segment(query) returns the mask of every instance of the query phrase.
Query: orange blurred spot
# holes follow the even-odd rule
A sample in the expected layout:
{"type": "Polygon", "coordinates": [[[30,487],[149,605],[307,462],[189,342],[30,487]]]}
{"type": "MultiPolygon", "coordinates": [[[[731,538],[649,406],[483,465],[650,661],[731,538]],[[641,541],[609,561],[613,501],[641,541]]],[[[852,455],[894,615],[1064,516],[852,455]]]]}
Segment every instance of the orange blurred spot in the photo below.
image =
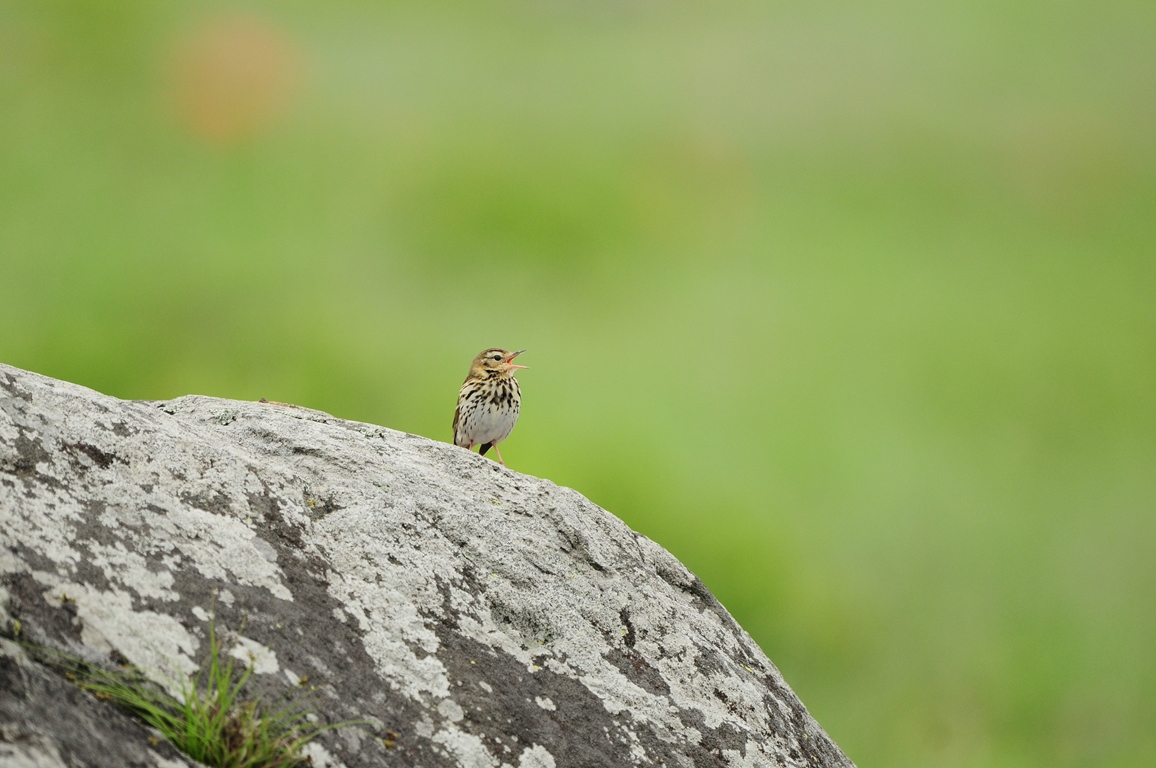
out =
{"type": "Polygon", "coordinates": [[[300,62],[293,46],[286,36],[263,19],[254,16],[230,15],[212,21],[177,46],[172,73],[171,88],[177,114],[185,128],[199,138],[218,144],[231,144],[263,133],[283,114],[291,102],[299,80],[300,62]]]}

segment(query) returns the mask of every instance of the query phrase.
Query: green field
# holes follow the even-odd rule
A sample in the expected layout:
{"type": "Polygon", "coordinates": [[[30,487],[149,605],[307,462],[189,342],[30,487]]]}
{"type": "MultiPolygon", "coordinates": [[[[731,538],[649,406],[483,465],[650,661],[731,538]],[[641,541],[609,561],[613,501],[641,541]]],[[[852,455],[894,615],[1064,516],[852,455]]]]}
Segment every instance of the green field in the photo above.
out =
{"type": "Polygon", "coordinates": [[[576,488],[683,558],[755,637],[833,738],[862,768],[1156,766],[1156,2],[770,3],[520,0],[496,3],[0,1],[0,361],[132,399],[192,394],[286,401],[447,441],[456,393],[473,355],[487,346],[526,348],[522,421],[501,452],[511,467],[576,488]]]}

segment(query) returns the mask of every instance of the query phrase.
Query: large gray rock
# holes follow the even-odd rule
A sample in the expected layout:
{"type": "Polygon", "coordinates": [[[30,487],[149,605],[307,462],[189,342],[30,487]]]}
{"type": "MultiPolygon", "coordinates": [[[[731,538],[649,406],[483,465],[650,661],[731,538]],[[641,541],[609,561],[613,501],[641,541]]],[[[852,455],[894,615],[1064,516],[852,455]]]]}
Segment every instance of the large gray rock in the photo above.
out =
{"type": "MultiPolygon", "coordinates": [[[[312,687],[319,716],[330,722],[365,718],[374,725],[329,731],[313,748],[314,765],[521,768],[581,766],[850,766],[757,646],[695,576],[670,554],[572,490],[509,470],[452,445],[291,406],[190,396],[167,402],[124,401],[0,364],[0,624],[28,639],[101,663],[130,661],[164,682],[195,668],[205,653],[211,611],[232,653],[254,667],[253,692],[270,698],[312,687]]],[[[0,760],[6,765],[181,765],[183,760],[146,740],[148,731],[29,660],[16,644],[6,642],[0,652],[0,760]]]]}

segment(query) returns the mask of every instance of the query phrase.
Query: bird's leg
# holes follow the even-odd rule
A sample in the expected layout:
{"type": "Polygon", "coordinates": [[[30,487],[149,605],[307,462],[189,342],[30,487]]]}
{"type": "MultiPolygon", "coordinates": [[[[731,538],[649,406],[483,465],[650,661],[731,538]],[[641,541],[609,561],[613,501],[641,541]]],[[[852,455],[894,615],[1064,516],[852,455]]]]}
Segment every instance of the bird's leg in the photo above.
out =
{"type": "Polygon", "coordinates": [[[496,443],[494,442],[493,447],[498,457],[501,466],[505,467],[504,462],[499,451],[496,443]]]}

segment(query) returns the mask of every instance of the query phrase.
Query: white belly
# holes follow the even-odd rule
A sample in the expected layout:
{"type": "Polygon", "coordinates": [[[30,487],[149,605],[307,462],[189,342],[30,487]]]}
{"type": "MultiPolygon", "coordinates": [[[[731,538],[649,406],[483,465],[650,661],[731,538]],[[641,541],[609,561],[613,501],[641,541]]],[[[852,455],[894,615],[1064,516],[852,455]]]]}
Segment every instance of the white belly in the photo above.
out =
{"type": "Polygon", "coordinates": [[[476,445],[487,443],[500,443],[507,438],[515,426],[518,416],[519,409],[512,405],[503,405],[501,408],[487,404],[474,410],[466,420],[463,431],[468,438],[476,445]]]}

